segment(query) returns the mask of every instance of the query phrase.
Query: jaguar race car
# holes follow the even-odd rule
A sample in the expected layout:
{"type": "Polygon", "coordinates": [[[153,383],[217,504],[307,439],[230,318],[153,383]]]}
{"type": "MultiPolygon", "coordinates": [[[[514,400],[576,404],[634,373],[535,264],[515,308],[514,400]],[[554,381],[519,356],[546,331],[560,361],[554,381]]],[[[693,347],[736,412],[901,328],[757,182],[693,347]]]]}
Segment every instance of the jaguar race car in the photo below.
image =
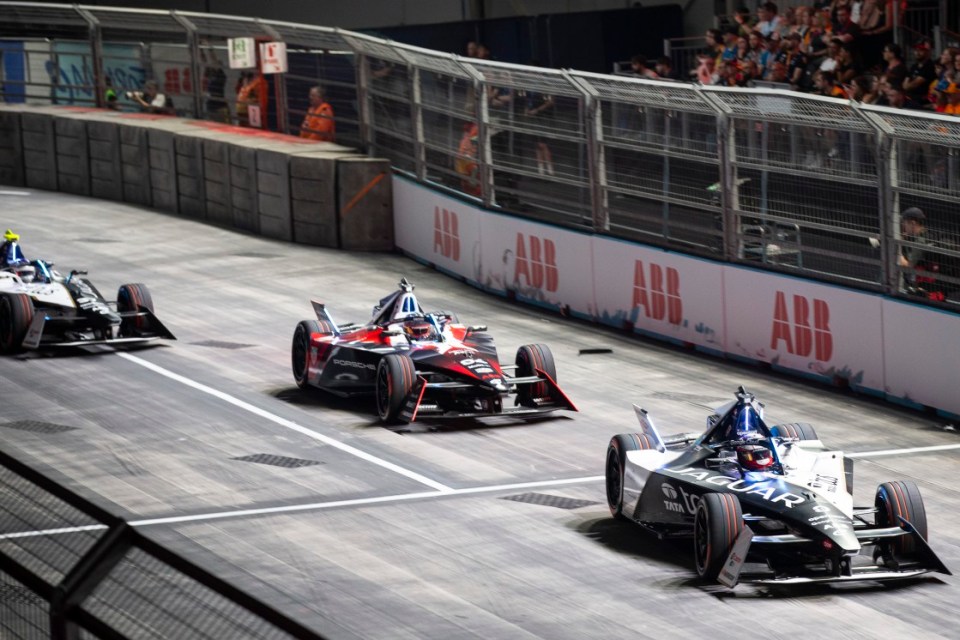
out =
{"type": "Polygon", "coordinates": [[[294,378],[299,387],[317,387],[342,396],[374,393],[380,419],[385,423],[412,422],[420,418],[457,418],[499,415],[530,416],[562,409],[576,411],[575,406],[559,388],[553,356],[546,345],[535,344],[520,346],[514,365],[500,364],[493,338],[486,333],[486,326],[463,326],[452,313],[425,313],[413,292],[414,288],[404,277],[396,291],[381,299],[367,324],[336,325],[324,303],[312,302],[317,319],[300,321],[295,330],[292,343],[292,366],[294,378]],[[515,406],[506,402],[511,395],[515,406]]]}
{"type": "Polygon", "coordinates": [[[614,435],[608,446],[605,466],[607,501],[614,517],[634,522],[661,537],[692,534],[695,563],[700,577],[732,587],[739,583],[786,584],[911,578],[929,571],[951,574],[927,543],[927,520],[920,492],[911,480],[890,481],[878,485],[873,506],[857,507],[853,504],[853,460],[823,446],[811,424],[797,423],[768,426],[763,420],[763,405],[741,387],[734,400],[709,417],[706,432],[662,437],[647,412],[635,406],[640,425],[640,433],[614,435]]]}
{"type": "Polygon", "coordinates": [[[52,269],[52,264],[41,260],[0,271],[0,351],[7,353],[49,347],[70,347],[97,344],[133,344],[146,342],[160,338],[175,339],[174,335],[154,316],[152,299],[146,286],[142,284],[126,284],[119,287],[116,301],[107,301],[90,281],[82,277],[87,272],[75,270],[64,276],[52,269]]]}

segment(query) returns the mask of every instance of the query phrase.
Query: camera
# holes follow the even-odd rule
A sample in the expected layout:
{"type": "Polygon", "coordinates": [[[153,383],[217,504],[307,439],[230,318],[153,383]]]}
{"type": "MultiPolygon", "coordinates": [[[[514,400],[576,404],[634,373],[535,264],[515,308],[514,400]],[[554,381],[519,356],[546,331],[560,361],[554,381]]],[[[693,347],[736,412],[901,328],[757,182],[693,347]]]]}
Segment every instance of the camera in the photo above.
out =
{"type": "Polygon", "coordinates": [[[124,93],[125,98],[132,99],[142,98],[143,93],[139,91],[128,91],[124,93]]]}

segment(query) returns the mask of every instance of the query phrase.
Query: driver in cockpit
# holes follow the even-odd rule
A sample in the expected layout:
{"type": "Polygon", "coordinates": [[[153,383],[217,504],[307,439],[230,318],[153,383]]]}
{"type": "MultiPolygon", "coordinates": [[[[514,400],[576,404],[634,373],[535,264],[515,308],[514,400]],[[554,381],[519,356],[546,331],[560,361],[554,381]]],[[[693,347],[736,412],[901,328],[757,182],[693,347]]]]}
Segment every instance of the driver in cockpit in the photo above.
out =
{"type": "Polygon", "coordinates": [[[422,317],[407,320],[402,323],[404,333],[410,342],[435,341],[438,339],[437,331],[434,325],[422,317]]]}

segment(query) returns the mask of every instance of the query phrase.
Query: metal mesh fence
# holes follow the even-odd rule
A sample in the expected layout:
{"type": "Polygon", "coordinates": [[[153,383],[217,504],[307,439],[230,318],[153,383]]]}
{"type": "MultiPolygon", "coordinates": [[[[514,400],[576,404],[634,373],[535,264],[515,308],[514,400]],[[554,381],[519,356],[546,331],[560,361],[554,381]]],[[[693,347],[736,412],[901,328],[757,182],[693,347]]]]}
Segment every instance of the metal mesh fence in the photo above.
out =
{"type": "MultiPolygon", "coordinates": [[[[242,36],[285,41],[290,71],[269,83],[268,126],[298,136],[303,130],[311,86],[321,85],[335,113],[337,141],[390,159],[395,168],[493,208],[562,225],[900,295],[920,296],[932,302],[952,302],[957,296],[955,257],[960,227],[955,211],[960,199],[960,126],[952,119],[781,90],[728,88],[530,67],[457,57],[338,29],[208,14],[0,2],[0,33],[18,41],[0,41],[0,55],[22,55],[24,75],[0,83],[4,100],[83,105],[99,103],[96,63],[117,90],[136,90],[149,78],[156,78],[181,114],[238,123],[235,104],[240,72],[226,66],[226,38],[242,36]],[[926,211],[930,242],[919,243],[939,258],[920,265],[937,284],[935,295],[913,285],[919,267],[899,264],[914,240],[902,237],[899,213],[915,205],[926,211]]],[[[121,97],[121,108],[132,110],[135,104],[121,97]]]]}
{"type": "Polygon", "coordinates": [[[27,640],[46,640],[50,638],[49,615],[49,603],[27,587],[0,570],[0,637],[5,638],[27,640]]]}

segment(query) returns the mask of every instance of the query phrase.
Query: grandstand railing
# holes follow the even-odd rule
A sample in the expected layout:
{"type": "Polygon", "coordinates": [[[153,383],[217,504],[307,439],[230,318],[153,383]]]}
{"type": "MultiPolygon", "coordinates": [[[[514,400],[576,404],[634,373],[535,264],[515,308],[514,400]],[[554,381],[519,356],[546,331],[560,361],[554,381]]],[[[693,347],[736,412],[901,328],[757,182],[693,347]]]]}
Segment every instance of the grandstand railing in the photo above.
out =
{"type": "MultiPolygon", "coordinates": [[[[297,135],[306,110],[309,87],[322,83],[336,114],[338,141],[390,159],[397,170],[491,208],[544,221],[710,257],[886,293],[956,310],[960,288],[960,117],[864,106],[857,103],[769,88],[733,89],[481,61],[406,45],[340,29],[190,12],[134,10],[76,5],[0,2],[0,53],[21,60],[23,72],[9,78],[10,63],[0,86],[4,100],[50,104],[103,104],[108,79],[119,90],[137,89],[148,76],[157,79],[182,115],[203,118],[233,117],[233,90],[240,71],[226,68],[226,38],[244,36],[285,41],[291,71],[272,78],[267,127],[297,135]],[[916,205],[927,213],[933,243],[901,236],[899,213],[916,205]],[[927,256],[918,268],[899,265],[903,248],[926,249],[927,256]],[[212,95],[208,82],[217,66],[226,71],[226,95],[212,95]],[[534,116],[529,111],[546,101],[551,106],[534,116]]],[[[121,97],[122,108],[133,109],[135,104],[121,97]]]]}

